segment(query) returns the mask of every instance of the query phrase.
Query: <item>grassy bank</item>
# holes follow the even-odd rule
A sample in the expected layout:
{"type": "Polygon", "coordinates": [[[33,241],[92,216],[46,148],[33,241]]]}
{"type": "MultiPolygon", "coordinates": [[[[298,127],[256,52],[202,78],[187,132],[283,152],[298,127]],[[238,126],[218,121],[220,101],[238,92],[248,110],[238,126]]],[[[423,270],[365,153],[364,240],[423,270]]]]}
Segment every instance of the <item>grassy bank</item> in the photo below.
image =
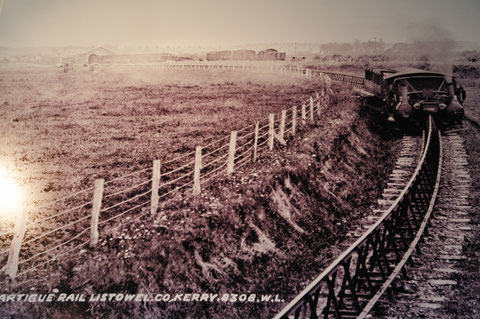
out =
{"type": "Polygon", "coordinates": [[[265,318],[271,316],[316,276],[339,252],[339,243],[353,240],[346,237],[348,231],[357,227],[368,213],[370,204],[379,196],[384,181],[393,164],[392,147],[396,139],[383,138],[370,130],[371,121],[350,94],[337,88],[330,105],[323,112],[323,117],[290,142],[288,146],[237,172],[232,179],[205,188],[200,197],[194,197],[188,193],[163,203],[158,216],[135,221],[107,238],[103,238],[98,248],[84,250],[62,263],[51,265],[26,286],[11,287],[13,291],[31,290],[38,293],[50,291],[54,288],[66,293],[72,292],[89,294],[106,292],[117,293],[173,294],[178,293],[231,293],[278,294],[283,303],[165,302],[80,302],[37,304],[13,303],[3,310],[6,314],[25,314],[57,318],[69,316],[114,318],[120,313],[128,317],[190,318],[265,318]]]}

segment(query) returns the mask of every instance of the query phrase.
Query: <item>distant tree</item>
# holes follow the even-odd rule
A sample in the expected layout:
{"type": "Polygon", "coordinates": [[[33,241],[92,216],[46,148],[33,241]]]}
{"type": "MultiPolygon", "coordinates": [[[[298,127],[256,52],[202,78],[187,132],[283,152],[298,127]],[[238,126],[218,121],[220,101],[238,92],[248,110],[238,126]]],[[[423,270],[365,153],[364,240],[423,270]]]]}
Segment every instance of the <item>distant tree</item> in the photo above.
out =
{"type": "Polygon", "coordinates": [[[377,45],[377,51],[380,52],[384,51],[386,47],[386,45],[385,41],[381,38],[377,41],[376,47],[377,45]]]}
{"type": "Polygon", "coordinates": [[[480,57],[480,52],[479,52],[476,50],[473,50],[469,51],[464,51],[462,54],[462,55],[466,61],[471,62],[475,62],[479,61],[480,57]]]}
{"type": "Polygon", "coordinates": [[[361,42],[357,39],[356,39],[353,44],[352,47],[354,53],[356,53],[360,51],[361,47],[361,42]]]}
{"type": "Polygon", "coordinates": [[[419,56],[418,60],[422,62],[427,62],[429,61],[429,57],[427,55],[423,54],[419,56]]]}

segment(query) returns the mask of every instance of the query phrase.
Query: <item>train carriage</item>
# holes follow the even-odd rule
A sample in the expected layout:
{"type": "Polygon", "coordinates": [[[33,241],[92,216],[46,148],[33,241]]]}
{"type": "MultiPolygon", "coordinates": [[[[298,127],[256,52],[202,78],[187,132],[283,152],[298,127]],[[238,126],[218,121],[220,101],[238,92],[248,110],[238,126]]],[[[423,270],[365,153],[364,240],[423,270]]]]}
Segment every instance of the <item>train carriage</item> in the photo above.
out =
{"type": "Polygon", "coordinates": [[[384,101],[385,109],[389,116],[389,120],[404,123],[421,122],[428,114],[432,114],[436,118],[443,123],[461,123],[464,116],[464,109],[462,104],[466,94],[462,87],[458,88],[455,79],[452,75],[437,72],[411,68],[404,68],[400,69],[367,69],[365,72],[365,89],[384,101]]]}

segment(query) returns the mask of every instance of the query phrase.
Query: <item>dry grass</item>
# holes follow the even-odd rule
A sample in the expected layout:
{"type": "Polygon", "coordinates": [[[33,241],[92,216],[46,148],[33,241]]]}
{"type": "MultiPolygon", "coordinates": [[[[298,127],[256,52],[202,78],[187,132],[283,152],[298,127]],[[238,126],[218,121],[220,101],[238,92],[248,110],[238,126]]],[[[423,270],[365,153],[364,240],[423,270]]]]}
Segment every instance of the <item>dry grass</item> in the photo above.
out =
{"type": "MultiPolygon", "coordinates": [[[[37,292],[51,291],[55,286],[63,292],[176,293],[198,292],[279,293],[283,298],[290,299],[339,253],[338,242],[345,239],[347,231],[358,226],[381,189],[383,179],[393,164],[390,148],[393,142],[369,131],[365,119],[358,116],[359,107],[348,91],[337,89],[331,104],[322,111],[323,117],[297,136],[288,147],[263,159],[229,180],[206,186],[200,198],[187,193],[162,203],[159,216],[141,218],[102,238],[96,249],[84,249],[57,263],[46,264],[45,270],[33,273],[28,284],[37,292]]],[[[274,75],[231,72],[152,70],[101,70],[97,73],[77,71],[65,74],[57,70],[6,70],[1,73],[0,87],[7,92],[0,102],[4,118],[2,142],[9,143],[2,153],[24,177],[23,183],[36,183],[40,198],[51,197],[77,188],[90,186],[95,176],[112,177],[149,165],[154,158],[165,159],[172,155],[187,152],[195,146],[228,134],[230,130],[243,127],[273,111],[278,111],[303,101],[318,88],[318,83],[274,75]]],[[[2,314],[22,314],[41,315],[53,318],[76,317],[117,317],[120,312],[127,317],[204,317],[221,318],[270,317],[282,304],[126,303],[101,303],[29,304],[13,303],[0,310],[2,314]]],[[[26,285],[13,286],[10,291],[25,292],[26,285]]]]}
{"type": "MultiPolygon", "coordinates": [[[[25,242],[90,213],[88,206],[45,223],[38,223],[39,220],[91,200],[93,180],[98,178],[110,179],[152,166],[153,159],[165,160],[193,151],[196,145],[204,145],[212,140],[227,136],[231,130],[242,128],[267,117],[269,112],[277,112],[305,100],[319,87],[319,83],[269,74],[228,71],[203,71],[148,69],[122,69],[104,68],[94,73],[81,69],[68,73],[48,67],[7,65],[0,71],[0,89],[3,93],[0,102],[0,113],[2,117],[0,143],[0,164],[10,170],[25,191],[30,215],[25,242]],[[41,209],[36,208],[47,202],[84,189],[88,190],[72,198],[41,209]]],[[[73,227],[68,227],[45,238],[23,246],[21,260],[34,255],[76,236],[90,224],[87,219],[73,227]]],[[[124,189],[150,178],[150,171],[120,181],[113,187],[124,189]]],[[[0,234],[12,228],[12,220],[1,219],[0,234]]],[[[1,235],[0,250],[8,249],[11,235],[1,235]]],[[[122,211],[113,210],[102,214],[102,221],[122,211]]],[[[122,200],[135,195],[134,191],[118,197],[122,200]]],[[[87,232],[71,245],[79,242],[88,236],[87,232]]],[[[103,207],[111,205],[105,202],[103,207]]]]}
{"type": "MultiPolygon", "coordinates": [[[[358,117],[358,105],[350,96],[350,91],[336,92],[331,104],[322,111],[323,117],[289,143],[288,147],[261,160],[233,178],[205,188],[201,197],[194,197],[188,193],[163,203],[158,217],[145,217],[122,228],[115,234],[103,237],[98,248],[84,250],[78,254],[72,254],[67,260],[47,266],[48,277],[42,271],[32,275],[30,284],[38,292],[58,287],[61,291],[84,292],[161,293],[214,292],[279,293],[283,299],[290,299],[339,253],[338,243],[344,239],[347,231],[358,226],[381,189],[383,179],[390,170],[393,161],[389,150],[392,142],[370,132],[364,120],[358,117]]],[[[120,312],[127,317],[169,317],[256,318],[271,317],[282,304],[164,303],[68,303],[64,304],[11,304],[3,310],[5,314],[18,313],[42,314],[52,318],[68,316],[116,317],[120,312]]],[[[24,286],[11,288],[16,291],[24,291],[24,286]]]]}
{"type": "Polygon", "coordinates": [[[228,135],[231,130],[253,124],[255,120],[266,118],[269,112],[277,112],[306,98],[319,87],[317,83],[268,74],[243,73],[232,71],[197,71],[146,69],[119,69],[105,68],[93,73],[80,69],[67,73],[49,67],[7,66],[0,71],[0,114],[3,120],[1,124],[1,164],[9,167],[24,186],[29,188],[29,199],[34,200],[52,199],[64,194],[91,186],[94,178],[119,176],[150,165],[153,159],[167,159],[194,149],[195,145],[203,145],[210,140],[228,135]]]}

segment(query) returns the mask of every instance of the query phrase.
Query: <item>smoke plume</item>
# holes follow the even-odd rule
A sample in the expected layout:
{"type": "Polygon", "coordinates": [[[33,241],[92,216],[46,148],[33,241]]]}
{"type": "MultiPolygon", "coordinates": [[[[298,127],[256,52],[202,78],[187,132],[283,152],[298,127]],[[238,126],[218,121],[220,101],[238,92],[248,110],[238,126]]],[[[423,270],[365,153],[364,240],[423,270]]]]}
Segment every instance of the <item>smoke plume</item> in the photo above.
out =
{"type": "Polygon", "coordinates": [[[456,44],[453,34],[440,25],[430,24],[412,24],[408,26],[408,30],[410,37],[409,42],[411,42],[415,53],[421,56],[427,57],[433,68],[441,73],[451,74],[453,70],[453,63],[456,44]]]}

